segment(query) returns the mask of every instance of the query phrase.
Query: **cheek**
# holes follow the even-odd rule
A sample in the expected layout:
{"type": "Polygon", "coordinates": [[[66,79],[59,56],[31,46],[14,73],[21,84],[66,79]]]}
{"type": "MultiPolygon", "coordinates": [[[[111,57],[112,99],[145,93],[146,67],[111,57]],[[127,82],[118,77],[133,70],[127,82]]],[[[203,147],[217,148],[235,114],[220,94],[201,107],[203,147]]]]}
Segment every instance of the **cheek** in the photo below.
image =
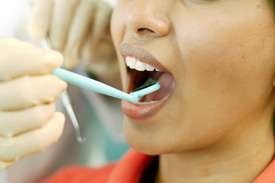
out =
{"type": "Polygon", "coordinates": [[[181,36],[177,38],[179,41],[179,46],[183,56],[183,61],[185,74],[184,83],[192,87],[203,89],[209,89],[213,88],[223,90],[230,90],[244,85],[244,83],[248,85],[251,84],[260,78],[266,71],[270,72],[270,59],[274,53],[272,50],[274,42],[274,38],[270,41],[268,46],[263,44],[265,41],[267,33],[262,31],[260,27],[252,22],[251,24],[243,22],[236,22],[232,20],[222,20],[217,19],[213,20],[189,20],[190,24],[182,26],[184,28],[180,28],[176,31],[181,32],[181,36]],[[197,23],[194,26],[193,22],[197,23]]]}
{"type": "Polygon", "coordinates": [[[184,26],[180,21],[175,24],[183,26],[175,27],[179,48],[181,52],[183,65],[182,69],[184,73],[178,80],[177,87],[182,95],[181,97],[184,104],[182,108],[184,114],[180,117],[187,122],[192,121],[191,127],[194,132],[208,136],[214,135],[218,130],[225,131],[231,126],[242,121],[247,116],[252,114],[256,118],[264,108],[269,98],[272,87],[271,83],[274,73],[274,36],[272,28],[264,30],[268,24],[262,26],[242,19],[243,22],[236,22],[232,20],[220,19],[197,19],[191,17],[184,21],[184,26]],[[193,128],[192,124],[199,124],[200,129],[193,128]],[[231,119],[227,118],[230,113],[231,119]]]}

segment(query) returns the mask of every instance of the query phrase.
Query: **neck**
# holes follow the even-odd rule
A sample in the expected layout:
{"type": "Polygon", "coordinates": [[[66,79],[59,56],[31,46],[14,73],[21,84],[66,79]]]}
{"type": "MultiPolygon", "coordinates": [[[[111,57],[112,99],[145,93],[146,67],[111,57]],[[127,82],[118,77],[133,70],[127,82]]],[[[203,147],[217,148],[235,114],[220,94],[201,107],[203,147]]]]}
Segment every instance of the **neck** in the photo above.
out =
{"type": "Polygon", "coordinates": [[[157,183],[167,183],[171,182],[176,183],[211,183],[215,182],[224,183],[247,183],[252,182],[260,175],[273,159],[274,155],[274,143],[273,122],[267,123],[257,123],[258,125],[253,125],[246,127],[246,131],[239,133],[235,130],[222,141],[206,149],[201,150],[184,152],[175,154],[168,154],[160,155],[159,162],[159,168],[157,178],[157,183]]]}

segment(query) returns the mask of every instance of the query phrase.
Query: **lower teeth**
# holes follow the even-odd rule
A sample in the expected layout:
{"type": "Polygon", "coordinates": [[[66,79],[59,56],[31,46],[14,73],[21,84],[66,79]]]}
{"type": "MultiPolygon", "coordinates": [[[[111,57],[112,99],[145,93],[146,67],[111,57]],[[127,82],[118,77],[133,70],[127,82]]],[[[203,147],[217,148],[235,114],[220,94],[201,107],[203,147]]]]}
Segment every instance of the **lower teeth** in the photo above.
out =
{"type": "Polygon", "coordinates": [[[137,104],[141,105],[152,104],[157,102],[159,101],[151,101],[149,102],[138,102],[137,104]]]}

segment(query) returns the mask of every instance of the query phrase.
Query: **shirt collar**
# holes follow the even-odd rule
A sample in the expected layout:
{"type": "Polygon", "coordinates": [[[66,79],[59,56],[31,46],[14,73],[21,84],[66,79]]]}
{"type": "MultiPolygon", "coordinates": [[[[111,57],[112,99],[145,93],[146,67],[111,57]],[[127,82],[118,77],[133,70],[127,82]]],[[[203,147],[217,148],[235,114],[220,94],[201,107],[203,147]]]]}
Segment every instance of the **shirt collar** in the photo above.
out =
{"type": "MultiPolygon", "coordinates": [[[[108,180],[108,183],[120,182],[127,183],[137,183],[137,182],[142,174],[146,167],[151,163],[155,156],[151,156],[143,154],[133,149],[132,149],[127,152],[117,164],[111,175],[108,180]]],[[[275,183],[275,159],[273,159],[273,160],[268,166],[261,174],[253,183],[275,183]]]]}
{"type": "Polygon", "coordinates": [[[261,174],[253,183],[274,183],[275,181],[275,159],[273,159],[273,160],[268,166],[261,174]]]}
{"type": "Polygon", "coordinates": [[[110,177],[108,181],[108,183],[120,182],[127,183],[132,183],[137,182],[145,169],[151,162],[154,158],[154,156],[151,156],[143,154],[133,149],[132,149],[127,152],[117,164],[110,177]]]}

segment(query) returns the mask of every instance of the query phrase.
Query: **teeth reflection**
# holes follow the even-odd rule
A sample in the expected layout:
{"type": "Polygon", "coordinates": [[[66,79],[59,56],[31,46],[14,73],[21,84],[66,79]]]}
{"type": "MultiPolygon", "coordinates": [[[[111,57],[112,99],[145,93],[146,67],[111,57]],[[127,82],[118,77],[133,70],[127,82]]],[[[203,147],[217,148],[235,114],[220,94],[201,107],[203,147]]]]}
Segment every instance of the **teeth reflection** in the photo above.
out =
{"type": "Polygon", "coordinates": [[[146,64],[146,70],[149,71],[154,71],[155,68],[153,66],[146,64]]]}
{"type": "Polygon", "coordinates": [[[129,66],[131,69],[135,69],[136,63],[137,62],[136,59],[130,57],[129,62],[129,66]]]}
{"type": "Polygon", "coordinates": [[[126,59],[126,65],[129,66],[130,64],[130,59],[126,59]]]}
{"type": "Polygon", "coordinates": [[[137,61],[135,67],[136,70],[140,71],[144,71],[146,67],[146,64],[141,62],[137,61]]]}

